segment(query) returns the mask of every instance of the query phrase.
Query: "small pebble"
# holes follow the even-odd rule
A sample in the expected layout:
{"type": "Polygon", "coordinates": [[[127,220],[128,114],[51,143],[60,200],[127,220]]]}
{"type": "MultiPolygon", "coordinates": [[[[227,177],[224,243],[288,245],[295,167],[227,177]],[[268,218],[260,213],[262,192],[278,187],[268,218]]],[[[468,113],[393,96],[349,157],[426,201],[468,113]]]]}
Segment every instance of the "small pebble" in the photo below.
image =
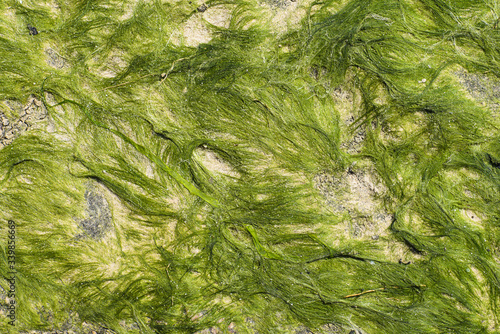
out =
{"type": "Polygon", "coordinates": [[[201,5],[197,8],[198,12],[205,12],[207,10],[207,6],[204,4],[201,5]]]}
{"type": "Polygon", "coordinates": [[[37,29],[29,24],[28,23],[27,27],[29,31],[29,35],[37,35],[38,33],[37,29]]]}

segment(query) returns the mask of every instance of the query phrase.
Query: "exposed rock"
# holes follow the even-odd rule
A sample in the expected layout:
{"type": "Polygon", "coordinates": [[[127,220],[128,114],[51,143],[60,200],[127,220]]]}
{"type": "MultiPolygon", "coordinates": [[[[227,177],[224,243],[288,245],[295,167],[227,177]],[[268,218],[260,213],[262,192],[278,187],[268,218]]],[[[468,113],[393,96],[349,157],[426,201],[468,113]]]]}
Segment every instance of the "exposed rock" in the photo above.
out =
{"type": "Polygon", "coordinates": [[[46,61],[48,65],[52,67],[57,69],[61,69],[65,67],[66,63],[66,62],[63,57],[60,56],[57,52],[50,48],[46,48],[48,49],[45,49],[46,61]]]}
{"type": "Polygon", "coordinates": [[[350,169],[338,175],[325,172],[318,174],[314,179],[315,186],[324,197],[328,206],[336,213],[340,215],[347,214],[350,218],[350,222],[347,227],[350,235],[356,238],[366,237],[373,240],[378,239],[380,235],[392,222],[392,216],[381,208],[382,204],[380,197],[384,195],[386,188],[377,178],[375,172],[368,169],[351,170],[350,169]]]}
{"type": "Polygon", "coordinates": [[[14,115],[21,115],[23,109],[23,105],[18,101],[14,100],[5,100],[3,103],[10,109],[12,110],[14,115]]]}
{"type": "Polygon", "coordinates": [[[109,208],[109,204],[103,196],[95,190],[89,189],[85,192],[85,198],[87,205],[87,215],[89,216],[78,224],[83,229],[83,234],[77,235],[77,239],[87,237],[97,240],[102,239],[105,235],[112,227],[112,216],[109,208]]]}
{"type": "Polygon", "coordinates": [[[270,6],[275,7],[277,7],[283,9],[289,6],[292,2],[296,2],[298,0],[267,0],[267,2],[270,6]]]}
{"type": "Polygon", "coordinates": [[[303,327],[298,328],[295,333],[296,334],[315,334],[307,328],[302,326],[303,327]]]}
{"type": "Polygon", "coordinates": [[[500,110],[500,81],[496,78],[492,78],[485,75],[481,75],[473,73],[470,73],[464,70],[460,70],[455,73],[457,76],[460,82],[473,99],[486,105],[492,109],[496,110],[500,110]]]}
{"type": "MultiPolygon", "coordinates": [[[[361,127],[360,128],[354,129],[350,131],[350,136],[346,141],[341,144],[341,148],[345,150],[350,154],[356,154],[361,152],[362,145],[366,137],[366,130],[361,127]]],[[[352,126],[355,120],[353,116],[350,116],[345,122],[346,127],[348,128],[352,126]]]]}
{"type": "Polygon", "coordinates": [[[195,156],[200,163],[211,172],[215,175],[220,174],[228,176],[235,178],[239,178],[240,174],[227,162],[215,152],[205,147],[202,147],[195,150],[195,156]]]}
{"type": "MultiPolygon", "coordinates": [[[[228,28],[231,20],[231,10],[224,6],[210,6],[205,8],[201,5],[195,14],[190,17],[183,26],[182,37],[183,43],[188,46],[196,47],[200,44],[207,43],[212,39],[212,34],[207,24],[219,27],[228,28]]],[[[180,44],[174,40],[174,44],[180,44]]]]}
{"type": "Polygon", "coordinates": [[[18,130],[19,132],[23,132],[27,130],[28,129],[28,125],[25,121],[21,120],[19,120],[15,125],[15,126],[18,130]]]}
{"type": "Polygon", "coordinates": [[[4,113],[0,113],[0,142],[1,144],[0,149],[10,144],[23,133],[28,130],[34,125],[40,121],[45,119],[48,115],[47,110],[41,101],[31,95],[28,102],[24,107],[19,102],[10,100],[2,102],[11,109],[12,114],[20,116],[11,121],[4,113]]]}

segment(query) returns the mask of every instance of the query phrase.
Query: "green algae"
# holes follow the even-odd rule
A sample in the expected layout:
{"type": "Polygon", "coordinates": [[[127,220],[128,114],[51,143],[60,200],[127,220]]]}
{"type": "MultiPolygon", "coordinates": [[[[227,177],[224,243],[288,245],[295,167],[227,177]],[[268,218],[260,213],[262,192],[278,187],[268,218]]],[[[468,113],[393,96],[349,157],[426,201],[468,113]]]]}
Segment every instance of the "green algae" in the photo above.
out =
{"type": "MultiPolygon", "coordinates": [[[[74,313],[79,315],[74,330],[84,322],[98,324],[119,333],[192,333],[216,326],[225,332],[292,333],[302,325],[320,333],[331,323],[341,332],[394,333],[496,333],[498,329],[500,235],[498,202],[500,179],[497,111],[468,97],[454,68],[494,81],[499,74],[498,4],[493,1],[330,1],[302,4],[304,16],[298,27],[279,33],[258,1],[207,2],[206,21],[213,9],[225,7],[233,14],[227,25],[205,24],[212,37],[195,47],[183,45],[182,27],[198,14],[196,2],[88,1],[48,3],[10,1],[1,5],[0,34],[0,99],[24,103],[32,95],[46,107],[55,130],[29,129],[0,151],[2,234],[6,236],[8,219],[17,223],[16,259],[17,321],[14,327],[3,317],[0,327],[6,333],[64,328],[74,313]],[[341,199],[342,191],[321,194],[314,179],[323,172],[337,179],[350,175],[359,179],[369,170],[385,187],[372,193],[375,205],[392,219],[380,235],[359,238],[345,226],[372,220],[353,198],[341,199]],[[90,183],[109,203],[114,226],[101,239],[79,238],[90,183]],[[335,94],[340,90],[350,93],[353,124],[344,124],[345,111],[335,94]],[[358,131],[364,132],[360,148],[353,154],[346,153],[340,139],[352,137],[358,131]],[[341,213],[325,203],[339,203],[346,209],[341,213]],[[30,35],[26,24],[36,27],[40,34],[30,35]],[[50,62],[56,53],[62,61],[50,62]]],[[[2,238],[2,277],[7,278],[7,237],[2,238]]],[[[2,105],[10,119],[22,116],[2,105]]]]}

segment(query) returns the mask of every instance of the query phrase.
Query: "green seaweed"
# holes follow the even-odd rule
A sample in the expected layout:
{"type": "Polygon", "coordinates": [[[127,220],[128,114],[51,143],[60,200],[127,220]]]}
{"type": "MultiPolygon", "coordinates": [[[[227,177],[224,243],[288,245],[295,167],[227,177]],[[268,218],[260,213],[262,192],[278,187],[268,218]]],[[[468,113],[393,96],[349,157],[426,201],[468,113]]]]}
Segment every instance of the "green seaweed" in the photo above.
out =
{"type": "Polygon", "coordinates": [[[117,333],[194,333],[216,327],[224,332],[295,333],[304,325],[313,332],[326,333],[331,325],[341,333],[493,333],[499,332],[500,264],[500,158],[498,108],[480,103],[460,81],[460,71],[488,80],[495,91],[499,75],[499,6],[495,1],[393,0],[318,1],[295,4],[300,20],[282,30],[275,18],[294,7],[283,2],[277,6],[255,1],[208,1],[205,14],[198,11],[199,2],[91,0],[48,2],[8,0],[0,5],[0,91],[1,110],[13,124],[24,116],[8,106],[34,99],[49,115],[8,142],[3,136],[0,152],[1,288],[9,290],[8,220],[16,223],[16,325],[11,326],[5,312],[6,300],[1,302],[0,330],[8,334],[34,330],[54,331],[71,325],[80,332],[90,323],[117,333]],[[112,225],[99,238],[81,237],[89,188],[109,203],[112,225]],[[380,181],[382,189],[369,194],[351,194],[343,182],[366,175],[380,181]],[[194,20],[200,20],[211,37],[191,47],[182,32],[194,20]],[[356,235],[352,230],[365,219],[380,229],[377,235],[356,235]],[[210,12],[223,8],[231,14],[226,26],[210,22],[210,12]],[[353,197],[368,196],[377,208],[350,207],[353,197]],[[359,133],[364,135],[355,152],[348,152],[344,145],[359,133]],[[373,219],[377,212],[385,212],[391,221],[384,226],[373,219]],[[317,175],[330,175],[334,181],[322,188],[317,175]],[[31,35],[26,25],[35,26],[39,34],[31,35]]]}

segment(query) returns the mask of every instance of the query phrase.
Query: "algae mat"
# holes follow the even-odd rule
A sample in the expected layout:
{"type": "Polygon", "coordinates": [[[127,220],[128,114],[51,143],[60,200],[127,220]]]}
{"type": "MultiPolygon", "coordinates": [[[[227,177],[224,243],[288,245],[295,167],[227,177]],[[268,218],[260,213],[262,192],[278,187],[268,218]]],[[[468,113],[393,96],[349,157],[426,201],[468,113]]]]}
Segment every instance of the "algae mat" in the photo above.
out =
{"type": "Polygon", "coordinates": [[[0,333],[426,333],[499,333],[500,257],[500,3],[496,1],[434,0],[269,1],[125,0],[5,0],[0,6],[0,333]]]}

